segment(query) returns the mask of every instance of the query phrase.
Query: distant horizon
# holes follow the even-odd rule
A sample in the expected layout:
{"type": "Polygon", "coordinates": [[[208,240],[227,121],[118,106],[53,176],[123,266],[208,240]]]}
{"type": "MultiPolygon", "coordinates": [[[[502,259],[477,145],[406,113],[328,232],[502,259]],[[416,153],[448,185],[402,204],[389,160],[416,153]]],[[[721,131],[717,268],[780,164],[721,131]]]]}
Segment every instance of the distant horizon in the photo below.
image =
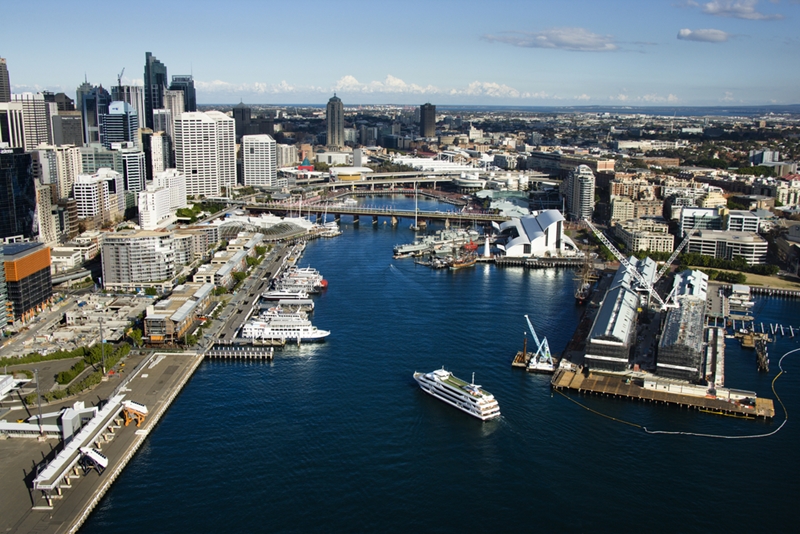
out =
{"type": "MultiPolygon", "coordinates": [[[[439,104],[428,102],[434,105],[439,113],[440,110],[497,111],[522,111],[548,113],[555,112],[614,112],[618,113],[633,112],[648,114],[674,113],[683,112],[683,115],[707,115],[712,113],[699,113],[716,111],[723,115],[758,115],[766,113],[789,114],[800,114],[800,104],[726,105],[604,105],[600,104],[590,105],[562,105],[558,106],[524,105],[461,104],[439,104]]],[[[286,104],[264,103],[243,103],[249,107],[262,106],[280,108],[291,108],[291,107],[324,109],[327,104],[294,103],[286,104]]],[[[407,108],[417,108],[423,104],[399,104],[393,103],[371,104],[358,103],[350,104],[344,102],[345,109],[362,106],[367,107],[389,106],[407,108]]],[[[198,103],[198,107],[232,107],[242,103],[198,103]]]]}

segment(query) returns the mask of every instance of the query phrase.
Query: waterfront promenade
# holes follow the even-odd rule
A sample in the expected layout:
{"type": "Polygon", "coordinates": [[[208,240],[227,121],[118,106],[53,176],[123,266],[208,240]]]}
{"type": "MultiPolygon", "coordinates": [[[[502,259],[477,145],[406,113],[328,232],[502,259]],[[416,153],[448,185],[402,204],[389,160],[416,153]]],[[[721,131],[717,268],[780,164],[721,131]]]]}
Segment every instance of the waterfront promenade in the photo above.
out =
{"type": "MultiPolygon", "coordinates": [[[[69,479],[69,487],[64,486],[60,495],[53,499],[51,507],[41,493],[30,489],[37,471],[56,456],[60,444],[53,439],[41,442],[28,438],[7,439],[0,441],[0,492],[4,496],[0,503],[0,529],[5,532],[27,532],[60,533],[75,532],[87,517],[147,437],[203,359],[203,354],[190,353],[151,353],[144,357],[135,356],[128,359],[126,367],[132,368],[137,361],[136,369],[123,381],[111,378],[86,395],[84,399],[88,405],[109,397],[116,391],[129,399],[148,406],[149,415],[139,429],[133,424],[115,429],[114,433],[103,432],[112,438],[101,445],[102,453],[109,459],[109,465],[102,474],[92,471],[69,479]]],[[[57,406],[49,406],[43,411],[52,412],[57,406]]]]}

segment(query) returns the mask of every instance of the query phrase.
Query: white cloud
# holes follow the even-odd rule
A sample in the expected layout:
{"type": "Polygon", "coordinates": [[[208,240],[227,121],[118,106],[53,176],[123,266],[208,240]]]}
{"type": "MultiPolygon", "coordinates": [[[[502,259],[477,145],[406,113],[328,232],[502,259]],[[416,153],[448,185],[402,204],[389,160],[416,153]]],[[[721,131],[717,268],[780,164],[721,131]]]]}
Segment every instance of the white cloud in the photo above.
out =
{"type": "Polygon", "coordinates": [[[615,100],[620,102],[633,103],[655,104],[664,103],[675,103],[679,101],[679,98],[675,95],[671,93],[665,96],[655,93],[651,93],[639,96],[631,96],[626,93],[622,92],[616,95],[609,96],[609,100],[615,100]]]}
{"type": "Polygon", "coordinates": [[[765,14],[758,11],[757,8],[758,0],[713,0],[702,5],[702,11],[707,14],[723,17],[737,18],[749,20],[776,20],[784,18],[782,14],[765,14]]]}
{"type": "Polygon", "coordinates": [[[578,96],[575,96],[574,99],[577,100],[584,101],[592,99],[590,97],[590,96],[584,93],[578,96]]]}
{"type": "Polygon", "coordinates": [[[339,79],[334,85],[332,89],[337,92],[379,93],[396,94],[436,94],[441,91],[433,85],[423,86],[411,83],[407,83],[401,79],[391,75],[387,75],[383,81],[373,81],[366,83],[360,83],[353,75],[346,75],[339,79]]]}
{"type": "Polygon", "coordinates": [[[209,93],[268,94],[283,94],[296,92],[296,88],[285,81],[275,84],[269,84],[262,82],[235,84],[219,80],[214,80],[210,82],[195,80],[195,86],[197,91],[209,93]]]}
{"type": "Polygon", "coordinates": [[[729,34],[721,30],[713,29],[699,29],[695,30],[687,29],[681,29],[678,33],[677,38],[680,40],[694,41],[715,43],[724,42],[728,40],[730,36],[729,34]]]}
{"type": "Polygon", "coordinates": [[[452,95],[473,96],[483,96],[505,98],[517,98],[530,96],[530,93],[521,93],[516,89],[506,85],[493,82],[484,82],[474,81],[468,85],[466,89],[451,89],[448,93],[452,95]]]}
{"type": "Polygon", "coordinates": [[[735,100],[733,96],[733,93],[729,91],[726,91],[723,97],[719,99],[722,102],[732,102],[735,100]]]}
{"type": "Polygon", "coordinates": [[[538,32],[505,32],[501,36],[486,35],[482,38],[491,42],[500,42],[523,48],[534,48],[559,49],[573,51],[588,51],[593,52],[618,50],[618,47],[612,36],[596,34],[584,28],[577,28],[566,27],[562,28],[553,28],[538,32]]]}

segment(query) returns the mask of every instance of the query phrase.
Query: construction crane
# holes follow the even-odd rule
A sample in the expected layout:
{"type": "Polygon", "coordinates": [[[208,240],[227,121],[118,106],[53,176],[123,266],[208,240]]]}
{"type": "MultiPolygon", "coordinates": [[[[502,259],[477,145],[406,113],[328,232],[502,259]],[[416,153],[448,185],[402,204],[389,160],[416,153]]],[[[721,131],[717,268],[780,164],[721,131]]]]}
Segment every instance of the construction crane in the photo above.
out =
{"type": "Polygon", "coordinates": [[[531,358],[528,364],[528,371],[540,371],[551,372],[555,370],[555,366],[546,337],[540,341],[530,320],[527,314],[525,317],[537,348],[536,352],[531,358]]]}
{"type": "Polygon", "coordinates": [[[121,95],[122,91],[122,85],[121,80],[125,69],[124,66],[122,70],[117,77],[118,79],[118,87],[121,95]]]}
{"type": "Polygon", "coordinates": [[[658,294],[652,286],[641,274],[610,241],[606,236],[595,227],[588,218],[583,220],[595,235],[609,250],[621,264],[625,267],[628,272],[632,274],[639,283],[648,293],[652,297],[659,303],[662,309],[668,308],[664,300],[658,294]]]}
{"type": "Polygon", "coordinates": [[[685,237],[656,275],[653,281],[653,284],[657,283],[670,267],[682,250],[685,248],[694,232],[690,230],[685,237]]]}

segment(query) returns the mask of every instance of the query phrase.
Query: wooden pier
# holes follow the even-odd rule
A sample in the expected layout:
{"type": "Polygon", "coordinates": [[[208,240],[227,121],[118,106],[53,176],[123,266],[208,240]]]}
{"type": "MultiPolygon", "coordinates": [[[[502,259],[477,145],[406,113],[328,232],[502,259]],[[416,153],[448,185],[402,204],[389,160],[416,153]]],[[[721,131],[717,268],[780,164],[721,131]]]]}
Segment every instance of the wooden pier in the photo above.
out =
{"type": "Polygon", "coordinates": [[[228,342],[219,341],[212,346],[204,355],[206,359],[228,359],[259,360],[272,361],[274,357],[274,348],[285,345],[285,340],[282,344],[280,340],[266,340],[260,341],[246,340],[246,342],[237,339],[236,341],[228,342]]]}
{"type": "Polygon", "coordinates": [[[708,397],[699,397],[643,388],[637,380],[618,376],[558,369],[551,380],[551,386],[558,390],[568,389],[582,393],[589,393],[609,397],[629,399],[693,409],[703,412],[750,418],[773,418],[775,414],[774,404],[771,399],[756,398],[754,406],[708,397]]]}

